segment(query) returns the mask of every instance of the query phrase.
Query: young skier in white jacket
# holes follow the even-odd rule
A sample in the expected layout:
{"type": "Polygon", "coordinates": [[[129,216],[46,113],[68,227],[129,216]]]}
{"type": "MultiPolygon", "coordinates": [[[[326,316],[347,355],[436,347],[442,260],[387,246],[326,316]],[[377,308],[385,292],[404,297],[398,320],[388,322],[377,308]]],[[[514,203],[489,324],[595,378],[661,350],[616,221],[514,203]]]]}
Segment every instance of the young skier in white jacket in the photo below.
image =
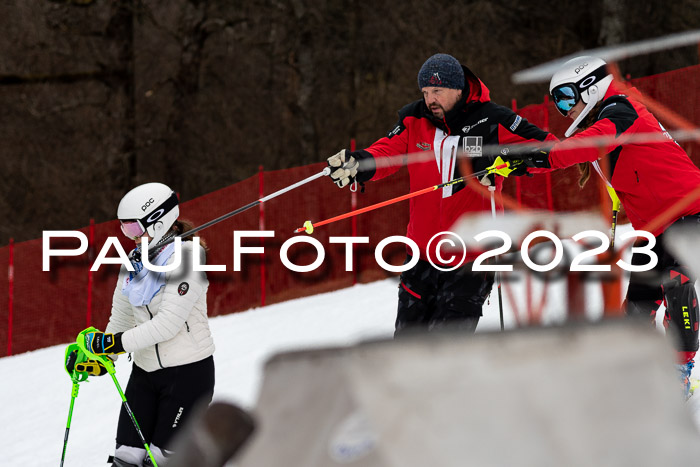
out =
{"type": "MultiPolygon", "coordinates": [[[[163,463],[173,448],[168,443],[187,419],[196,403],[210,403],[213,395],[214,381],[213,342],[208,324],[206,298],[208,282],[205,272],[193,270],[192,255],[197,254],[199,264],[205,264],[205,249],[184,238],[178,255],[175,243],[155,248],[170,238],[192,228],[179,220],[178,197],[168,186],[158,183],[150,183],[136,187],[126,194],[119,204],[118,215],[123,233],[139,245],[130,255],[133,273],[122,267],[114,292],[111,317],[104,333],[96,332],[88,335],[90,349],[99,355],[114,355],[126,352],[133,354],[134,364],[125,394],[157,463],[163,463]],[[150,264],[145,267],[140,246],[143,236],[148,238],[150,264]],[[150,265],[168,267],[179,257],[182,263],[171,272],[155,272],[150,265]]],[[[126,411],[122,406],[117,430],[114,466],[125,467],[152,465],[126,411]]]]}

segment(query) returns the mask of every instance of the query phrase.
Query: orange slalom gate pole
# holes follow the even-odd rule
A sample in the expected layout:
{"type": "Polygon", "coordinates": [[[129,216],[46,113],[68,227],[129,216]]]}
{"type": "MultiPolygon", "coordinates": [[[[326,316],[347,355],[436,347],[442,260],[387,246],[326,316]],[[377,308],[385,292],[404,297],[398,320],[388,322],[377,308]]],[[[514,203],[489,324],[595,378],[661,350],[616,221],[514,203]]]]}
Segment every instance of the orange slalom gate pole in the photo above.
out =
{"type": "Polygon", "coordinates": [[[353,211],[340,215],[315,223],[307,220],[302,227],[296,229],[293,233],[299,233],[304,231],[308,234],[312,234],[314,228],[332,223],[344,219],[348,218],[411,198],[415,197],[449,186],[462,182],[468,179],[475,178],[497,170],[509,167],[508,162],[494,167],[470,174],[470,175],[457,178],[441,184],[429,187],[378,203],[353,211]]]}

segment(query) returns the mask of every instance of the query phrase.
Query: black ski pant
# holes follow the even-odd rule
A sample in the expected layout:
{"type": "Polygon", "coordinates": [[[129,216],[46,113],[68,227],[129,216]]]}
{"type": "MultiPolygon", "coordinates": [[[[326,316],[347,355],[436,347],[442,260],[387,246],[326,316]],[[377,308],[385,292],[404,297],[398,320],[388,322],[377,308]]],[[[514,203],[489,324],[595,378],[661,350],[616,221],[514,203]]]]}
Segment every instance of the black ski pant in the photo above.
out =
{"type": "MultiPolygon", "coordinates": [[[[148,372],[134,365],[125,391],[125,395],[130,406],[147,442],[163,449],[176,450],[168,444],[175,433],[180,429],[190,416],[193,408],[200,403],[210,403],[213,396],[215,375],[213,357],[209,356],[205,359],[197,362],[148,372]]],[[[116,441],[118,445],[143,447],[131,419],[122,405],[119,418],[116,441]]]]}
{"type": "MultiPolygon", "coordinates": [[[[457,329],[473,333],[482,314],[482,306],[489,295],[494,281],[494,275],[490,272],[471,272],[471,262],[453,271],[441,271],[432,266],[428,261],[419,260],[415,267],[401,273],[398,296],[398,309],[395,327],[395,337],[413,330],[433,331],[457,329]]],[[[405,265],[412,259],[408,255],[405,265]]]]}
{"type": "MultiPolygon", "coordinates": [[[[664,322],[678,338],[676,342],[676,349],[680,352],[694,352],[698,350],[698,328],[699,316],[697,295],[694,286],[697,277],[664,247],[664,233],[656,237],[656,243],[652,250],[658,256],[658,264],[651,270],[643,272],[631,272],[626,299],[625,311],[630,316],[648,319],[653,322],[660,306],[665,300],[666,306],[664,322]]],[[[700,232],[700,214],[679,218],[668,230],[679,228],[697,228],[700,232]]],[[[631,260],[631,265],[643,265],[649,263],[649,256],[642,253],[634,253],[631,260]]],[[[643,246],[649,243],[645,240],[641,240],[634,246],[643,246]]],[[[700,245],[697,251],[688,252],[689,255],[700,255],[700,245]]]]}

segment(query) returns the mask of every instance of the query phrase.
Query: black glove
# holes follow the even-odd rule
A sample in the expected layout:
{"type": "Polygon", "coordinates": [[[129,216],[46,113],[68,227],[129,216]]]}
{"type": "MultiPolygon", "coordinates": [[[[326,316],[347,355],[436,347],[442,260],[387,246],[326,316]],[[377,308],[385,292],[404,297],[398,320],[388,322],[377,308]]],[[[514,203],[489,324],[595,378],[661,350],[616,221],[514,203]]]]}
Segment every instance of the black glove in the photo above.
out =
{"type": "Polygon", "coordinates": [[[84,372],[92,376],[101,376],[107,373],[107,369],[101,362],[94,360],[88,360],[81,362],[77,362],[78,358],[78,350],[74,350],[68,354],[65,364],[66,369],[71,376],[75,372],[82,373],[84,372]]]}
{"type": "Polygon", "coordinates": [[[338,153],[328,158],[327,162],[333,171],[329,175],[339,188],[342,188],[355,182],[359,166],[359,162],[344,149],[338,153]]]}
{"type": "Polygon", "coordinates": [[[522,158],[525,163],[528,167],[539,168],[550,168],[551,166],[549,159],[549,151],[545,149],[540,148],[536,148],[529,152],[524,154],[522,158]]]}
{"type": "Polygon", "coordinates": [[[121,341],[122,333],[111,334],[107,334],[100,332],[89,332],[85,334],[85,346],[87,350],[97,355],[119,354],[125,352],[121,341]]]}
{"type": "Polygon", "coordinates": [[[534,175],[528,172],[528,166],[525,160],[519,159],[508,160],[509,164],[510,171],[509,175],[518,176],[527,176],[531,177],[534,175]]]}
{"type": "Polygon", "coordinates": [[[538,148],[533,148],[525,150],[514,150],[512,155],[508,148],[505,148],[500,156],[503,161],[509,163],[509,171],[507,176],[524,176],[522,175],[533,176],[528,171],[528,167],[537,168],[550,168],[549,155],[549,150],[538,148]]]}

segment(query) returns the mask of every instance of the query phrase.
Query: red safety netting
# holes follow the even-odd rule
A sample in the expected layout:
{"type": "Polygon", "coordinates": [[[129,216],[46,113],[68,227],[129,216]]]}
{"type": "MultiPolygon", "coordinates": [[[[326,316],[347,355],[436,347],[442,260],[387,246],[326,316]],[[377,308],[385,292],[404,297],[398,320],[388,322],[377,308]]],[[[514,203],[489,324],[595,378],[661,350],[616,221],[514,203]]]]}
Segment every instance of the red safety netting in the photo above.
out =
{"type": "MultiPolygon", "coordinates": [[[[407,193],[409,188],[407,170],[403,170],[383,182],[369,184],[365,193],[352,194],[347,190],[339,190],[326,180],[318,180],[251,209],[202,232],[202,236],[209,246],[207,263],[227,266],[225,272],[208,272],[210,284],[208,303],[210,317],[349,286],[356,281],[367,282],[389,276],[374,259],[375,245],[389,235],[403,235],[408,221],[408,203],[400,203],[318,228],[312,237],[322,242],[326,256],[323,265],[311,273],[295,273],[285,267],[280,258],[280,247],[306,219],[315,222],[350,211],[355,196],[357,209],[407,193]],[[264,247],[264,254],[243,254],[241,271],[233,271],[233,232],[264,230],[274,231],[274,238],[248,238],[241,241],[244,247],[264,247]],[[370,244],[354,246],[355,272],[345,271],[345,245],[328,243],[331,236],[350,236],[354,233],[370,238],[370,244]]],[[[88,270],[108,236],[118,237],[127,252],[134,245],[120,236],[118,223],[113,221],[79,229],[92,241],[85,255],[51,259],[51,272],[42,272],[42,238],[0,248],[0,355],[13,354],[72,340],[88,324],[104,329],[108,318],[119,265],[105,265],[92,274],[88,270]]],[[[241,182],[181,204],[181,217],[199,225],[319,172],[325,165],[319,164],[258,174],[241,182]]],[[[583,191],[577,186],[578,173],[575,167],[550,174],[506,179],[503,191],[524,206],[558,211],[587,209],[600,203],[601,193],[597,183],[589,183],[583,191]]],[[[631,84],[691,122],[700,122],[700,108],[694,105],[700,92],[700,65],[655,76],[633,80],[631,84]]],[[[543,104],[525,107],[517,112],[531,122],[561,137],[569,124],[546,99],[543,104]]],[[[306,243],[289,248],[288,256],[295,264],[304,265],[316,260],[316,250],[306,243]]],[[[398,243],[384,250],[384,259],[393,264],[401,264],[406,250],[398,243]]],[[[684,142],[683,146],[696,164],[700,166],[700,150],[697,142],[684,142]]],[[[79,241],[75,239],[54,239],[51,248],[77,248],[79,241]]],[[[668,129],[676,128],[661,119],[668,129]]]]}

